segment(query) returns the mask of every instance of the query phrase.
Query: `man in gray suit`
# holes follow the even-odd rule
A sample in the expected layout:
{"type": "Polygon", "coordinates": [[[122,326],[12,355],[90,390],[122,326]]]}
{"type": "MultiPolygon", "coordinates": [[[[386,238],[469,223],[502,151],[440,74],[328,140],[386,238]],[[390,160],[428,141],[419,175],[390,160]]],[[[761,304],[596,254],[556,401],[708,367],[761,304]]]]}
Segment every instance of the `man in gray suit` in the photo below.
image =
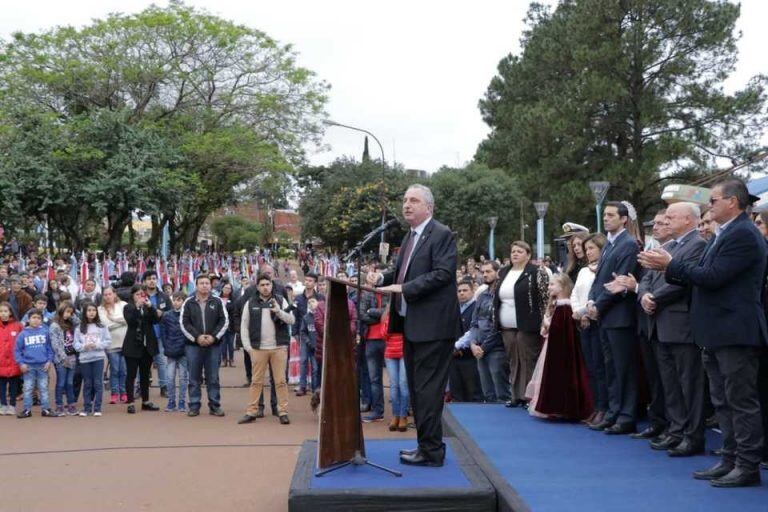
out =
{"type": "MultiPolygon", "coordinates": [[[[637,296],[650,321],[650,339],[654,347],[664,392],[668,428],[665,434],[650,442],[653,449],[667,450],[671,457],[681,457],[704,453],[704,374],[700,349],[694,344],[689,311],[690,287],[667,283],[663,271],[648,271],[639,284],[637,296]]],[[[707,243],[699,236],[697,229],[700,218],[699,206],[691,203],[676,203],[669,206],[666,213],[668,228],[673,238],[662,247],[673,257],[696,265],[707,243]]]]}

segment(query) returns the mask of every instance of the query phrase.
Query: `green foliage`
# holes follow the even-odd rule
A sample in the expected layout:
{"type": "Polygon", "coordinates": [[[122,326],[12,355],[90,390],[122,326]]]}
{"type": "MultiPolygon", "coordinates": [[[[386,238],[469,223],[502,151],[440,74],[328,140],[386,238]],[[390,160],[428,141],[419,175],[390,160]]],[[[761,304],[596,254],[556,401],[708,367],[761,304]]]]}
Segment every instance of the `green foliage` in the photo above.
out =
{"type": "Polygon", "coordinates": [[[548,200],[551,206],[547,218],[554,226],[568,220],[594,225],[588,181],[601,180],[610,181],[609,199],[628,199],[634,203],[642,217],[658,205],[661,187],[671,181],[687,181],[721,165],[720,159],[744,161],[755,151],[766,121],[766,76],[755,76],[744,89],[729,95],[722,91],[723,82],[733,70],[736,59],[735,23],[739,15],[739,6],[723,1],[691,0],[631,0],[617,3],[598,0],[571,0],[560,2],[554,11],[535,3],[530,7],[522,54],[504,57],[479,106],[484,119],[493,130],[478,148],[476,158],[492,167],[504,168],[517,179],[523,195],[531,201],[548,200]]]}
{"type": "MultiPolygon", "coordinates": [[[[413,180],[400,169],[383,168],[380,161],[373,160],[363,163],[347,158],[341,158],[326,166],[301,168],[295,177],[301,189],[299,212],[301,216],[303,238],[319,237],[329,247],[340,248],[354,244],[381,223],[382,199],[390,215],[400,215],[402,195],[407,187],[413,180]]],[[[392,231],[389,240],[399,240],[400,232],[392,231]]]]}
{"type": "Polygon", "coordinates": [[[457,233],[459,244],[465,256],[488,255],[489,217],[499,217],[495,233],[496,256],[501,256],[509,242],[519,239],[519,212],[520,194],[515,180],[502,170],[488,168],[480,164],[471,164],[463,169],[443,168],[431,176],[429,183],[435,199],[435,217],[447,225],[457,233]]]}
{"type": "Polygon", "coordinates": [[[303,145],[318,141],[327,88],[311,71],[296,66],[294,51],[256,30],[216,17],[174,1],[166,8],[152,6],[134,15],[113,14],[84,28],[60,27],[37,34],[18,33],[0,48],[0,146],[11,159],[0,164],[0,185],[15,179],[15,173],[24,170],[24,181],[0,192],[5,204],[15,207],[8,215],[9,223],[25,217],[48,217],[61,225],[56,226],[75,247],[83,244],[82,234],[103,223],[106,227],[105,245],[115,249],[133,210],[151,214],[156,227],[170,223],[172,250],[193,244],[202,223],[211,212],[235,198],[235,190],[268,182],[268,200],[284,205],[288,170],[303,160],[303,145]]]}
{"type": "Polygon", "coordinates": [[[242,217],[234,215],[228,215],[215,218],[211,223],[211,228],[220,246],[227,251],[234,251],[243,249],[247,250],[251,250],[260,245],[263,237],[263,227],[259,224],[248,220],[242,217]]]}

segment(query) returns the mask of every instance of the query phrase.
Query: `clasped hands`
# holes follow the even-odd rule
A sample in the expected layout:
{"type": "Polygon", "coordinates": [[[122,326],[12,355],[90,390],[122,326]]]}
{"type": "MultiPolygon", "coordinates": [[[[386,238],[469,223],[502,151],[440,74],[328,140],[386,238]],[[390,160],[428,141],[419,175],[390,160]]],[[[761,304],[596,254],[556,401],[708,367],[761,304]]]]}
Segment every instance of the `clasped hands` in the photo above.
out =
{"type": "Polygon", "coordinates": [[[200,346],[202,347],[206,347],[211,345],[215,342],[215,338],[212,336],[208,334],[202,334],[196,339],[196,343],[200,346]]]}

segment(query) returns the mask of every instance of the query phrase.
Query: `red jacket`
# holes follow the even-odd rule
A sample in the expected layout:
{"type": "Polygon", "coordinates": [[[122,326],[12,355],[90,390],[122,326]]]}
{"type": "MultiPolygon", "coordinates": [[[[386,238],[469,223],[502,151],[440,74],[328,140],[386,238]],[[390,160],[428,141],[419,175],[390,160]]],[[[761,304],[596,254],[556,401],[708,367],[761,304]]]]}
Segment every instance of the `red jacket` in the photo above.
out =
{"type": "Polygon", "coordinates": [[[6,378],[20,376],[21,372],[20,368],[16,362],[14,356],[14,352],[17,336],[23,330],[23,325],[15,321],[11,320],[6,324],[0,323],[0,377],[6,378]]]}
{"type": "MultiPolygon", "coordinates": [[[[385,346],[384,357],[388,359],[401,359],[403,356],[403,337],[402,333],[387,333],[385,340],[385,346]]],[[[382,319],[383,329],[385,333],[388,331],[389,323],[389,315],[387,311],[382,319]]]]}

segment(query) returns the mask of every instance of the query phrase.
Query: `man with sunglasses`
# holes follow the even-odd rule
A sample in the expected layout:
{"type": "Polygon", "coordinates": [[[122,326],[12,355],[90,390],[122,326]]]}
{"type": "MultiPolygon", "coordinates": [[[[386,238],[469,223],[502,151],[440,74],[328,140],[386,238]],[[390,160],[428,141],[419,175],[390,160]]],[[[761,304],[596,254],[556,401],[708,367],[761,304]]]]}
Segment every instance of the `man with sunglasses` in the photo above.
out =
{"type": "Polygon", "coordinates": [[[695,344],[703,348],[703,361],[723,438],[722,460],[712,468],[692,473],[695,479],[708,480],[715,487],[740,487],[760,485],[759,465],[762,453],[763,433],[757,387],[759,353],[768,340],[768,334],[761,296],[766,273],[767,250],[763,238],[746,213],[747,208],[756,198],[750,195],[743,181],[732,178],[719,183],[712,189],[710,202],[712,219],[719,224],[716,234],[708,243],[700,260],[694,263],[671,257],[666,251],[658,249],[642,253],[638,258],[645,268],[665,270],[668,282],[692,287],[690,310],[695,344]]]}

